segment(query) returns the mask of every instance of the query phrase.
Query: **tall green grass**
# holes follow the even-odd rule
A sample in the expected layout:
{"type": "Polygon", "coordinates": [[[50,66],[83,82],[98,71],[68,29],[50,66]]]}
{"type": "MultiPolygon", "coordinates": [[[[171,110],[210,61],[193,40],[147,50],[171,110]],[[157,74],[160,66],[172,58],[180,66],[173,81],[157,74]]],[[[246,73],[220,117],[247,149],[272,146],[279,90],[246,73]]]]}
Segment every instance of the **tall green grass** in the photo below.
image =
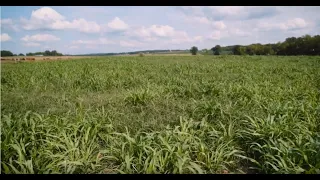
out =
{"type": "Polygon", "coordinates": [[[80,60],[10,64],[1,64],[1,172],[7,174],[14,173],[34,173],[38,174],[59,173],[283,173],[320,173],[320,57],[226,56],[212,56],[192,57],[166,56],[124,57],[119,56],[80,60]]]}

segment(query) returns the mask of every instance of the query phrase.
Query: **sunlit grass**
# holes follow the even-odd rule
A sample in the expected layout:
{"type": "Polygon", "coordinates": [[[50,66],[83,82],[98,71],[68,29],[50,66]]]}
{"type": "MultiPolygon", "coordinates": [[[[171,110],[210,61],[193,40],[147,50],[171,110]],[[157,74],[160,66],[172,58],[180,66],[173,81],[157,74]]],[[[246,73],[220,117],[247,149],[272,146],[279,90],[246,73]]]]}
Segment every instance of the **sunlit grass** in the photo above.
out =
{"type": "Polygon", "coordinates": [[[7,64],[1,64],[1,172],[7,174],[14,173],[36,173],[40,174],[53,173],[315,173],[320,174],[320,57],[226,56],[203,56],[199,57],[185,56],[143,56],[123,57],[119,56],[80,60],[7,64]]]}

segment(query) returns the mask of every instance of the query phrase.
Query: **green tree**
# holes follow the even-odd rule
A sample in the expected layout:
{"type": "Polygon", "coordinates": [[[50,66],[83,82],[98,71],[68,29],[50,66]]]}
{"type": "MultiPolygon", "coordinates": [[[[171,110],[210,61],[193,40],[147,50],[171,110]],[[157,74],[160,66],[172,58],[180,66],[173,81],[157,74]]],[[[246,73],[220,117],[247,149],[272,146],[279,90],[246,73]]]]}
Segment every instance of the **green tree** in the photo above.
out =
{"type": "Polygon", "coordinates": [[[250,45],[246,47],[246,54],[251,55],[255,55],[255,51],[254,50],[253,45],[250,45]]]}
{"type": "Polygon", "coordinates": [[[57,56],[57,54],[58,54],[56,50],[52,50],[54,51],[51,51],[51,55],[53,56],[57,56]]]}
{"type": "Polygon", "coordinates": [[[15,55],[10,51],[4,50],[3,50],[1,50],[1,57],[6,57],[15,55]]]}
{"type": "Polygon", "coordinates": [[[239,46],[241,45],[236,45],[235,47],[234,45],[233,54],[236,55],[245,55],[246,48],[244,47],[239,46]]]}
{"type": "Polygon", "coordinates": [[[220,45],[217,45],[214,47],[210,49],[212,50],[214,55],[220,55],[221,51],[221,49],[222,49],[220,45]]]}
{"type": "Polygon", "coordinates": [[[200,51],[204,54],[208,54],[208,50],[207,49],[203,49],[200,51]]]}
{"type": "Polygon", "coordinates": [[[193,46],[190,50],[190,52],[193,54],[191,55],[196,55],[198,51],[198,48],[195,46],[193,46]]]}
{"type": "Polygon", "coordinates": [[[46,56],[51,56],[51,52],[48,50],[46,50],[43,55],[46,56]]]}
{"type": "Polygon", "coordinates": [[[26,56],[22,53],[20,53],[19,56],[26,56]]]}

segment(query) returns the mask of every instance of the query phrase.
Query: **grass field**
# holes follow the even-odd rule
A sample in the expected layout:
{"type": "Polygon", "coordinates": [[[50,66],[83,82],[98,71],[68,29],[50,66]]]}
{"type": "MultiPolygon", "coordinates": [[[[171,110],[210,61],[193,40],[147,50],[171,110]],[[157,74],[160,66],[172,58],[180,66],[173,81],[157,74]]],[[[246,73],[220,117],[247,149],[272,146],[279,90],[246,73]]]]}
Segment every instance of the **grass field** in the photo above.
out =
{"type": "Polygon", "coordinates": [[[6,64],[1,65],[1,173],[315,173],[320,174],[320,58],[308,56],[292,57],[254,56],[143,56],[118,56],[79,60],[6,64]]]}

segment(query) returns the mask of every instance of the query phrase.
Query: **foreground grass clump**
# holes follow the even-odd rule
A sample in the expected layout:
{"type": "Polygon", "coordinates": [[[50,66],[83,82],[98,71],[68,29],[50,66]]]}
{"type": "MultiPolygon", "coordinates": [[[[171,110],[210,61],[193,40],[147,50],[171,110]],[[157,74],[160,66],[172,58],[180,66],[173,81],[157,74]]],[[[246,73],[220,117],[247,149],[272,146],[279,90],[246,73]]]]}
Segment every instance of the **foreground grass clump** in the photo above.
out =
{"type": "Polygon", "coordinates": [[[105,57],[101,58],[65,61],[10,64],[2,64],[1,83],[1,173],[177,173],[320,173],[320,61],[319,57],[225,56],[182,57],[176,56],[146,56],[142,58],[136,57],[105,57]]]}
{"type": "Polygon", "coordinates": [[[8,160],[2,162],[3,173],[119,173],[218,173],[230,169],[235,169],[240,158],[237,155],[243,154],[232,140],[228,136],[228,132],[216,129],[205,121],[197,122],[181,118],[179,126],[171,127],[169,126],[160,131],[155,131],[151,133],[140,131],[133,135],[128,132],[122,133],[116,132],[108,118],[103,108],[99,113],[98,118],[87,113],[83,114],[70,115],[65,118],[52,117],[28,112],[23,117],[19,117],[21,121],[14,121],[11,115],[3,117],[3,135],[2,139],[3,143],[2,151],[6,152],[3,156],[8,160]]]}

